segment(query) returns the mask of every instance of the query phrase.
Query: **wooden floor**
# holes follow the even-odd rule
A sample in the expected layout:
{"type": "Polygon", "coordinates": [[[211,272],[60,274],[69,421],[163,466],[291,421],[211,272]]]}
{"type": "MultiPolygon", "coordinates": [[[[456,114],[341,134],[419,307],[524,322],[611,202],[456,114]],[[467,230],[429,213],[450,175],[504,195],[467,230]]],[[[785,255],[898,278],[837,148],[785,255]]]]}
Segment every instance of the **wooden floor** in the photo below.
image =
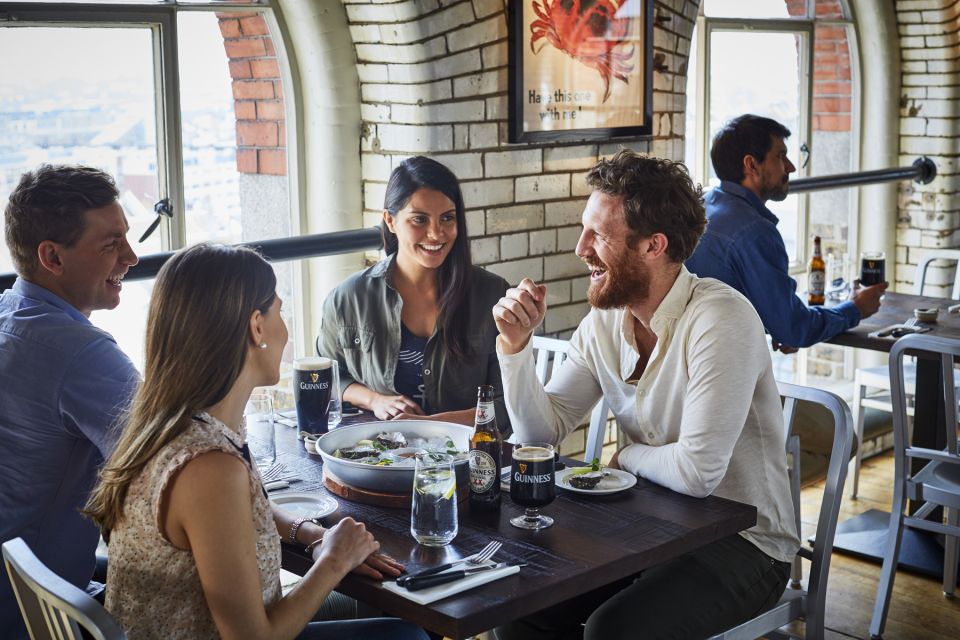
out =
{"type": "MultiPolygon", "coordinates": [[[[884,640],[957,640],[960,636],[960,598],[944,598],[939,580],[900,571],[896,576],[884,640]]],[[[854,638],[868,640],[870,623],[880,571],[880,565],[835,553],[832,560],[829,579],[826,617],[827,639],[854,638]]],[[[841,510],[840,522],[873,508],[889,511],[892,497],[893,459],[890,453],[865,461],[861,472],[859,498],[855,500],[850,499],[847,490],[841,510]]],[[[815,530],[822,484],[816,484],[801,490],[803,539],[815,530]]],[[[802,634],[802,623],[789,630],[802,634]]]]}

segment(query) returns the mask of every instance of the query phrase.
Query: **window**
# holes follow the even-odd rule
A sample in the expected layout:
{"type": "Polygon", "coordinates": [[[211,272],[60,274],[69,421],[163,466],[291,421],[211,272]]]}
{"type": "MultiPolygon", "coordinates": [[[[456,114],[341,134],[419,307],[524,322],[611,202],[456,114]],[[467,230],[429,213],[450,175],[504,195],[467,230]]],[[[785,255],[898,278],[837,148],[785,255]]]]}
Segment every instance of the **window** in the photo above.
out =
{"type": "MultiPolygon", "coordinates": [[[[710,140],[726,120],[748,112],[775,118],[793,132],[787,142],[789,156],[799,170],[792,178],[852,172],[858,169],[855,112],[855,38],[848,11],[840,0],[703,0],[692,38],[687,86],[686,159],[694,178],[708,187],[719,184],[709,160],[710,140]]],[[[857,190],[842,189],[790,195],[784,202],[766,204],[780,219],[779,228],[787,247],[793,273],[803,291],[806,283],[804,275],[815,235],[821,236],[827,261],[845,261],[852,267],[857,235],[857,190]]],[[[828,355],[821,358],[814,349],[808,366],[799,366],[827,379],[844,375],[846,359],[828,355]]],[[[795,360],[775,358],[775,364],[792,369],[795,360]]]]}
{"type": "MultiPolygon", "coordinates": [[[[28,9],[11,11],[16,20],[0,20],[0,56],[18,64],[0,66],[0,202],[4,201],[23,172],[45,162],[90,164],[115,176],[131,227],[130,242],[140,256],[204,241],[235,243],[292,235],[296,230],[291,213],[285,151],[286,126],[281,73],[281,39],[272,36],[269,11],[250,3],[222,2],[181,12],[171,3],[96,7],[57,7],[40,2],[28,9]],[[145,241],[136,242],[155,219],[154,204],[165,200],[173,211],[145,241]]],[[[137,365],[141,366],[143,334],[152,281],[127,281],[118,310],[93,313],[93,322],[111,332],[137,365]]],[[[291,336],[297,335],[292,311],[298,307],[293,287],[295,263],[275,264],[291,336]]],[[[13,271],[6,246],[0,249],[0,272],[13,271]]]]}

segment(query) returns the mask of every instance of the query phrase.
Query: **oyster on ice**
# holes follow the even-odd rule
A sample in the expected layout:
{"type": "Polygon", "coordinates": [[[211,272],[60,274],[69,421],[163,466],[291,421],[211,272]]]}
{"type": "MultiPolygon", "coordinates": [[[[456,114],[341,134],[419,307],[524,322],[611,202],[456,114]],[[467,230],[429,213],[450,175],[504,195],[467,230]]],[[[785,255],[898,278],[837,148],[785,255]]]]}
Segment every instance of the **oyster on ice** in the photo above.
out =
{"type": "Polygon", "coordinates": [[[407,440],[403,433],[399,432],[381,432],[375,436],[374,440],[377,443],[388,449],[395,449],[402,448],[407,446],[407,440]]]}
{"type": "Polygon", "coordinates": [[[378,458],[380,451],[370,444],[358,444],[357,446],[340,448],[334,451],[334,456],[340,458],[351,460],[360,460],[368,458],[378,458]]]}

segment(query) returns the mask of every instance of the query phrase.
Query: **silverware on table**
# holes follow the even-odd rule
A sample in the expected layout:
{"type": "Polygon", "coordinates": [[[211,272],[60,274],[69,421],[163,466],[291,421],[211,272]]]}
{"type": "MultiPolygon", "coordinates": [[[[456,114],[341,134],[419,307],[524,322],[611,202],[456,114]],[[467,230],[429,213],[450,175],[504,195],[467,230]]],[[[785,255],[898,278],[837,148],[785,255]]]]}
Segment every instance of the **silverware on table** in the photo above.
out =
{"type": "Polygon", "coordinates": [[[497,564],[466,568],[437,574],[417,577],[412,578],[403,585],[408,591],[415,591],[459,580],[473,574],[489,571],[501,569],[513,566],[525,566],[525,563],[513,565],[509,563],[505,562],[497,564]]]}
{"type": "Polygon", "coordinates": [[[405,586],[412,579],[437,574],[447,570],[459,564],[464,563],[479,565],[488,560],[501,548],[502,543],[498,541],[492,541],[478,552],[470,556],[411,574],[400,576],[396,581],[398,585],[405,586]]]}

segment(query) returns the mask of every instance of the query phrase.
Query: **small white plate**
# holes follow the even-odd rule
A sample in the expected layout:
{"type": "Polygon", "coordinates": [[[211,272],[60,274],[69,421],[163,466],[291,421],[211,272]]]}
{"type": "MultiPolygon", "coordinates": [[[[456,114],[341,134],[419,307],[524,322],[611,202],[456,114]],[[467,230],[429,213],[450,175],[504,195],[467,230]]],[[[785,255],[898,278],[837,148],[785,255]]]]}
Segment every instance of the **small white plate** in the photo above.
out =
{"type": "Polygon", "coordinates": [[[605,468],[603,469],[611,474],[601,480],[595,488],[591,489],[582,489],[571,486],[567,481],[567,477],[572,474],[576,468],[567,468],[556,472],[555,477],[556,486],[568,491],[584,494],[595,495],[607,495],[616,493],[633,487],[637,481],[637,477],[630,473],[621,470],[605,468]]]}
{"type": "Polygon", "coordinates": [[[285,510],[298,517],[319,519],[334,512],[339,508],[336,500],[328,496],[315,493],[299,492],[301,493],[285,493],[270,497],[270,501],[285,510]]]}

